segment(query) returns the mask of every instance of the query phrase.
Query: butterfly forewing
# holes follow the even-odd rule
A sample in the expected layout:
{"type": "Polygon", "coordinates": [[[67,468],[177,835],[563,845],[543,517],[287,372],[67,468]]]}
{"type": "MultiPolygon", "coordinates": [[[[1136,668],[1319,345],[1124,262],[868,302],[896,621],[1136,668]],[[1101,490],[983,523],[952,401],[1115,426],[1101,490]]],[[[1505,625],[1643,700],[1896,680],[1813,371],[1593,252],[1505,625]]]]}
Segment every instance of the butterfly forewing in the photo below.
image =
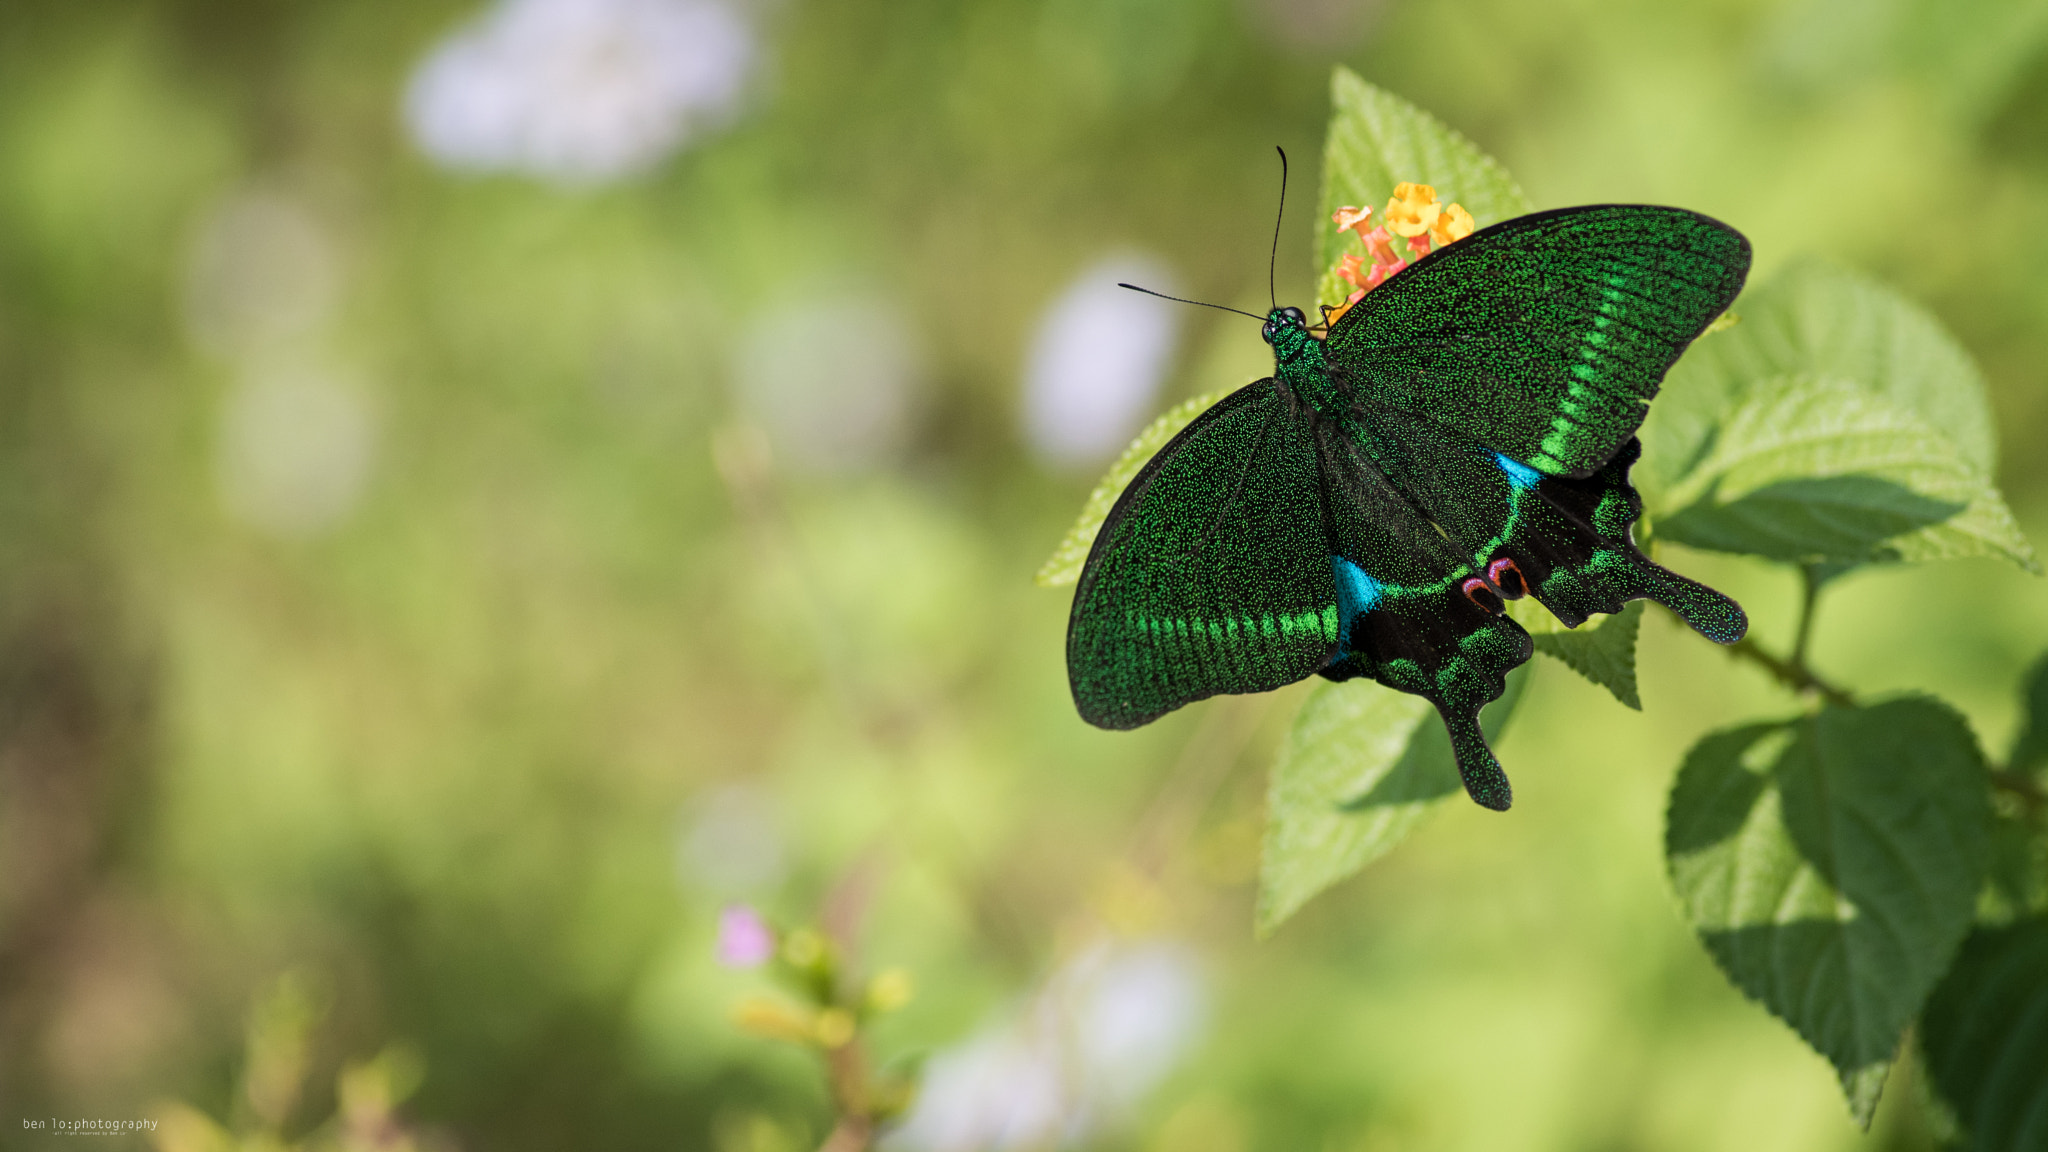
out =
{"type": "Polygon", "coordinates": [[[1633,436],[1665,374],[1687,345],[1734,300],[1751,262],[1748,242],[1732,228],[1697,213],[1667,207],[1614,205],[1573,208],[1524,216],[1484,229],[1417,262],[1371,293],[1337,322],[1325,342],[1329,369],[1370,405],[1424,415],[1547,475],[1587,476],[1601,467],[1633,436]]]}
{"type": "Polygon", "coordinates": [[[1234,393],[1200,416],[1158,453],[1126,490],[1100,530],[1078,584],[1067,637],[1070,679],[1079,711],[1090,723],[1113,728],[1136,727],[1178,706],[1213,694],[1267,691],[1297,681],[1317,670],[1328,659],[1336,634],[1336,593],[1325,532],[1311,414],[1291,392],[1267,378],[1234,393]]]}

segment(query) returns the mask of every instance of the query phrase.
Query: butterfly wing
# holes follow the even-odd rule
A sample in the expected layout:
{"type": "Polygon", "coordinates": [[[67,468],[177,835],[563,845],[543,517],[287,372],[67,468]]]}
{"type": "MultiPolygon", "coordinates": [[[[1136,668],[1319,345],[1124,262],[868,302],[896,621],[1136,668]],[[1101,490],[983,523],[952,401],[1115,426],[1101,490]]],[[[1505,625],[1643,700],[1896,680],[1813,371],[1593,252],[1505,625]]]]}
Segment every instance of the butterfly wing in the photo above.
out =
{"type": "Polygon", "coordinates": [[[1452,536],[1391,479],[1360,438],[1335,421],[1321,421],[1316,430],[1328,538],[1334,543],[1332,564],[1339,597],[1337,644],[1332,662],[1320,671],[1334,681],[1365,675],[1397,690],[1421,695],[1435,705],[1445,723],[1467,793],[1482,806],[1504,811],[1511,802],[1510,784],[1480,730],[1479,710],[1503,692],[1505,673],[1530,658],[1534,645],[1519,624],[1466,595],[1461,583],[1473,575],[1472,551],[1452,536]]]}
{"type": "Polygon", "coordinates": [[[1532,594],[1566,625],[1574,628],[1595,613],[1614,613],[1631,599],[1650,598],[1663,604],[1711,640],[1731,644],[1746,632],[1746,617],[1732,600],[1651,562],[1634,544],[1631,529],[1643,507],[1627,476],[1641,449],[1633,437],[1590,477],[1545,476],[1439,423],[1399,411],[1385,410],[1346,423],[1348,436],[1460,553],[1465,578],[1483,577],[1496,595],[1532,594]],[[1513,569],[1511,578],[1493,570],[1503,560],[1513,569]]]}
{"type": "Polygon", "coordinates": [[[1336,632],[1336,593],[1323,517],[1311,412],[1291,391],[1266,378],[1233,393],[1201,415],[1160,451],[1127,487],[1100,530],[1079,579],[1069,623],[1067,652],[1071,686],[1081,716],[1107,728],[1134,728],[1186,703],[1216,694],[1266,691],[1300,680],[1327,663],[1336,632]]]}
{"type": "Polygon", "coordinates": [[[1479,709],[1502,693],[1506,673],[1531,655],[1531,640],[1503,611],[1503,599],[1532,594],[1564,622],[1575,627],[1596,612],[1615,613],[1630,599],[1655,598],[1711,639],[1727,644],[1743,636],[1747,620],[1733,600],[1651,562],[1634,544],[1630,530],[1642,507],[1626,476],[1641,447],[1632,438],[1590,477],[1545,476],[1440,423],[1394,409],[1323,423],[1318,428],[1331,536],[1339,554],[1356,564],[1348,584],[1341,564],[1338,656],[1322,673],[1336,680],[1360,674],[1431,700],[1444,719],[1468,793],[1484,807],[1507,808],[1510,788],[1477,723],[1479,709]]]}
{"type": "Polygon", "coordinates": [[[1327,361],[1369,404],[1427,416],[1547,475],[1590,477],[1632,438],[1670,365],[1739,292],[1750,264],[1750,245],[1740,233],[1704,215],[1665,206],[1605,205],[1542,212],[1504,221],[1432,253],[1387,281],[1339,319],[1324,344],[1327,361]]]}

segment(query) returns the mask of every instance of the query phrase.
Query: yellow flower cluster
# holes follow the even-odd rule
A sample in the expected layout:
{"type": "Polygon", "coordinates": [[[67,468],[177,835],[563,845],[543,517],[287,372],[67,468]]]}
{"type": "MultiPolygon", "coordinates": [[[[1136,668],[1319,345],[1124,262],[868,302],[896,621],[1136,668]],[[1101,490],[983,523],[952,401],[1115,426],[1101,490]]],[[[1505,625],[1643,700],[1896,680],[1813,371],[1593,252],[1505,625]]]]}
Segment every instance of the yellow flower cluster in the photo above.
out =
{"type": "Polygon", "coordinates": [[[1437,245],[1445,245],[1462,239],[1474,230],[1474,220],[1467,210],[1458,204],[1438,205],[1435,189],[1431,185],[1406,182],[1397,185],[1385,211],[1386,226],[1395,234],[1412,239],[1427,234],[1437,245]]]}
{"type": "Polygon", "coordinates": [[[1383,224],[1373,227],[1371,207],[1341,207],[1332,215],[1338,230],[1356,232],[1366,249],[1366,256],[1347,254],[1342,260],[1337,274],[1356,289],[1328,318],[1332,324],[1368,292],[1430,251],[1432,242],[1442,247],[1470,236],[1476,224],[1471,214],[1458,203],[1439,204],[1434,186],[1405,181],[1397,185],[1382,215],[1383,224]],[[1396,236],[1406,239],[1410,254],[1406,259],[1395,252],[1392,242],[1396,236]]]}

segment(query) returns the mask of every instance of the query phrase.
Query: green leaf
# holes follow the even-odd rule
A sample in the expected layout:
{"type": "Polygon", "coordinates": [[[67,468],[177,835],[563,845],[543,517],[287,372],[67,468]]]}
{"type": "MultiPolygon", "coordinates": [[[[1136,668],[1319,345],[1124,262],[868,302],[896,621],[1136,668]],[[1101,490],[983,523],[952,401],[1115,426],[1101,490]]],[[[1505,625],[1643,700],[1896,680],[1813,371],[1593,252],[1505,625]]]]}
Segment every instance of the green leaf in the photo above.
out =
{"type": "Polygon", "coordinates": [[[1099,530],[1125,488],[1157,452],[1193,420],[1235,389],[1207,393],[1174,406],[1143,429],[1124,451],[1090,493],[1077,520],[1035,576],[1035,582],[1042,588],[1076,584],[1099,530]]]}
{"type": "MultiPolygon", "coordinates": [[[[1301,707],[1282,745],[1271,777],[1256,921],[1260,936],[1269,934],[1311,898],[1391,850],[1440,801],[1463,793],[1449,739],[1432,706],[1421,697],[1393,691],[1367,679],[1321,684],[1301,707]]],[[[1485,708],[1480,719],[1490,741],[1499,738],[1530,674],[1526,665],[1509,674],[1503,696],[1485,708]]]]}
{"type": "Polygon", "coordinates": [[[1951,969],[1928,1001],[1919,1029],[1929,1080],[1966,1131],[1971,1152],[2035,1152],[2048,1146],[2048,920],[2032,919],[2001,928],[1975,930],[1964,943],[1951,969]]]}
{"type": "Polygon", "coordinates": [[[1369,206],[1380,212],[1398,182],[1415,182],[1433,185],[1441,202],[1461,204],[1481,227],[1533,211],[1530,201],[1503,167],[1467,139],[1425,111],[1361,79],[1357,74],[1339,65],[1331,77],[1333,114],[1327,135],[1317,231],[1318,302],[1335,306],[1349,294],[1350,286],[1336,277],[1335,269],[1342,255],[1357,250],[1356,240],[1336,231],[1330,217],[1340,206],[1369,206]]]}
{"type": "Polygon", "coordinates": [[[1532,596],[1508,601],[1505,612],[1533,636],[1551,633],[1563,633],[1571,631],[1532,596]]]}
{"type": "Polygon", "coordinates": [[[1759,382],[1725,418],[1683,481],[1663,494],[1668,509],[1655,520],[1658,537],[1699,547],[1804,563],[1934,559],[1976,555],[2000,555],[2038,572],[2033,552],[1992,481],[1948,436],[1912,411],[1853,382],[1830,377],[1790,376],[1759,382]]]}
{"type": "Polygon", "coordinates": [[[1965,462],[1987,478],[1996,470],[1996,441],[1986,383],[1968,354],[1931,314],[1877,281],[1815,259],[1790,266],[1766,284],[1746,291],[1735,306],[1743,322],[1695,343],[1673,368],[1641,431],[1645,453],[1633,476],[1654,509],[1672,507],[1650,498],[1679,482],[1710,450],[1724,425],[1754,389],[1775,387],[1781,379],[1800,376],[1845,381],[1914,415],[1953,444],[1965,462]]]}
{"type": "Polygon", "coordinates": [[[2015,772],[2032,772],[2048,759],[2048,654],[2044,654],[2032,667],[2022,687],[2022,714],[2021,727],[2008,760],[2008,767],[2015,772]]]}
{"type": "Polygon", "coordinates": [[[1587,679],[1611,692],[1622,704],[1641,711],[1636,674],[1636,643],[1646,601],[1632,601],[1619,612],[1606,617],[1597,625],[1584,625],[1574,630],[1552,632],[1533,635],[1536,651],[1559,660],[1587,679]]]}
{"type": "Polygon", "coordinates": [[[1665,845],[1672,880],[1691,923],[1730,981],[1784,1020],[1836,1067],[1857,1120],[1866,1125],[1905,1028],[1934,986],[1971,923],[1986,871],[1985,844],[1990,812],[1984,765],[1967,725],[1954,711],[1929,698],[1904,698],[1865,708],[1831,708],[1792,722],[1756,725],[1708,736],[1689,753],[1673,788],[1665,845]]]}

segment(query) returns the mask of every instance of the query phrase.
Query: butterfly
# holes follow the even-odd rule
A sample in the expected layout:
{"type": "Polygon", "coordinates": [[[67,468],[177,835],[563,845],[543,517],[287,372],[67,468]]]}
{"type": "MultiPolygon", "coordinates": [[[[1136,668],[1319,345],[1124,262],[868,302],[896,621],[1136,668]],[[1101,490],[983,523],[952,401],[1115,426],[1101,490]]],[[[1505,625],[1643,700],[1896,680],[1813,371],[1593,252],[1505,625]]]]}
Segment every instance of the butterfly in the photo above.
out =
{"type": "Polygon", "coordinates": [[[1192,421],[1133,478],[1103,523],[1079,577],[1066,638],[1070,685],[1081,717],[1102,728],[1129,729],[1212,694],[1268,691],[1316,674],[1337,681],[1363,676],[1430,700],[1446,725],[1466,792],[1483,807],[1507,810],[1513,792],[1477,721],[1480,708],[1503,693],[1506,673],[1532,656],[1532,639],[1505,611],[1505,601],[1531,595],[1568,627],[1642,597],[1661,603],[1708,639],[1730,645],[1746,633],[1746,616],[1733,599],[1649,561],[1631,538],[1643,505],[1627,476],[1641,449],[1635,434],[1669,367],[1741,291],[1752,257],[1747,239],[1724,223],[1681,208],[1601,204],[1541,212],[1500,222],[1432,252],[1393,275],[1317,336],[1299,309],[1276,306],[1263,320],[1276,372],[1229,395],[1192,421]]]}

